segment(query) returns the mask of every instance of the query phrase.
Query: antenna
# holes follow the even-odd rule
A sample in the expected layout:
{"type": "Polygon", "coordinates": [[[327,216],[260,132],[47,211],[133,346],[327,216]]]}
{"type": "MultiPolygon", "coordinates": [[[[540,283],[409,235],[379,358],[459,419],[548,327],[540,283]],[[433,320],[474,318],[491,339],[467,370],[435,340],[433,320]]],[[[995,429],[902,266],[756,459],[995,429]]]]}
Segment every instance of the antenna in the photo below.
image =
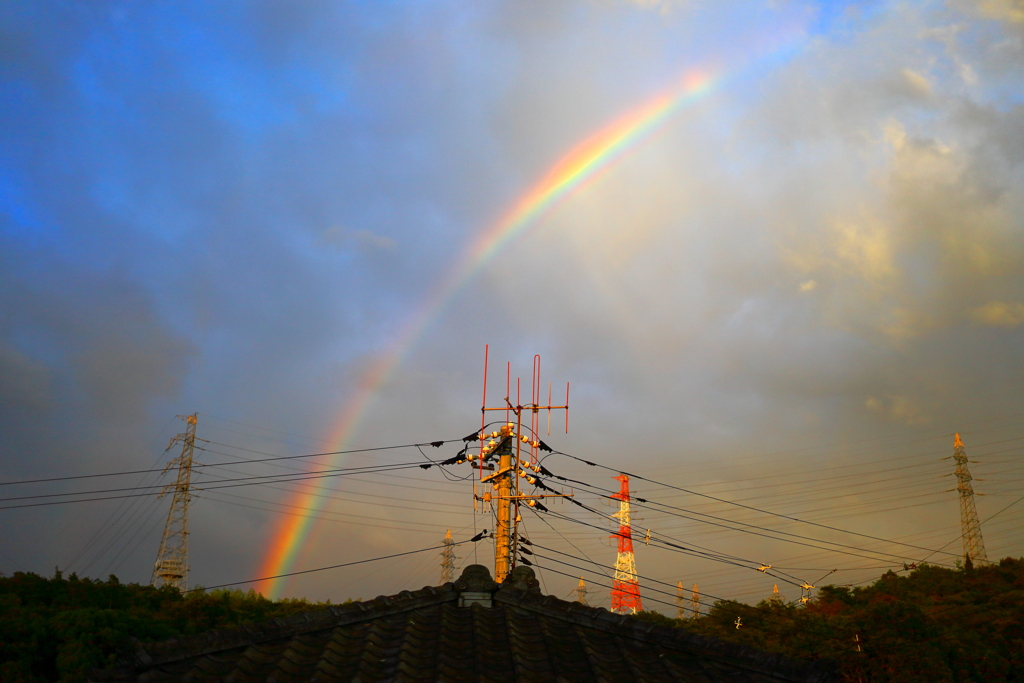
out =
{"type": "Polygon", "coordinates": [[[636,570],[632,541],[630,510],[629,477],[623,473],[613,478],[621,482],[620,492],[611,496],[620,500],[620,510],[612,516],[619,519],[618,544],[618,552],[613,580],[612,599],[612,612],[623,614],[635,613],[643,610],[636,570]]]}
{"type": "Polygon", "coordinates": [[[968,460],[959,433],[955,433],[953,457],[956,463],[955,475],[958,481],[956,489],[959,493],[964,557],[965,566],[970,567],[987,562],[987,556],[975,504],[973,487],[971,483],[972,479],[968,466],[968,460]]]}
{"type": "Polygon", "coordinates": [[[474,492],[474,501],[492,504],[495,517],[495,581],[502,582],[516,565],[519,547],[518,526],[521,521],[520,505],[524,504],[542,510],[546,510],[538,499],[571,497],[560,492],[520,494],[520,481],[551,492],[534,475],[539,473],[538,458],[539,448],[550,450],[539,438],[539,410],[567,409],[569,405],[540,405],[540,355],[534,355],[530,403],[521,404],[521,381],[517,378],[517,399],[515,405],[511,401],[511,363],[507,363],[506,394],[503,405],[491,407],[487,406],[487,368],[489,360],[489,345],[485,345],[483,402],[481,408],[481,428],[476,438],[479,442],[479,451],[470,454],[468,444],[464,451],[465,455],[455,463],[476,461],[479,484],[491,484],[492,490],[479,495],[474,492]],[[506,419],[499,429],[488,432],[487,412],[504,411],[506,419]],[[524,410],[530,413],[530,423],[524,428],[523,424],[524,410]],[[523,445],[529,448],[529,459],[524,458],[523,445]]]}
{"type": "Polygon", "coordinates": [[[151,584],[156,587],[172,586],[183,592],[187,590],[189,569],[188,556],[188,506],[190,499],[190,484],[197,420],[197,413],[187,416],[177,416],[186,421],[186,431],[175,436],[168,445],[167,451],[178,443],[182,443],[182,451],[180,455],[169,462],[163,471],[165,472],[177,464],[178,469],[177,482],[164,487],[161,497],[170,490],[174,492],[163,535],[151,579],[151,584]]]}

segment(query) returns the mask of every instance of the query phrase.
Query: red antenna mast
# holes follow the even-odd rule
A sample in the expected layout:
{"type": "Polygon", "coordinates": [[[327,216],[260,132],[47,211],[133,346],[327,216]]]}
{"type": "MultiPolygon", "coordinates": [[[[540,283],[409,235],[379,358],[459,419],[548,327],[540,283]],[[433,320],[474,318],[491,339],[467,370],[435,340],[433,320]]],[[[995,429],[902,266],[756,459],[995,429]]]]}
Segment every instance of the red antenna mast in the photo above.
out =
{"type": "Polygon", "coordinates": [[[628,475],[621,474],[613,478],[621,482],[620,492],[611,496],[620,500],[620,510],[612,516],[618,518],[620,523],[619,532],[614,536],[618,538],[618,553],[613,581],[612,598],[612,611],[621,614],[635,613],[643,609],[640,594],[632,542],[629,482],[628,475]]]}

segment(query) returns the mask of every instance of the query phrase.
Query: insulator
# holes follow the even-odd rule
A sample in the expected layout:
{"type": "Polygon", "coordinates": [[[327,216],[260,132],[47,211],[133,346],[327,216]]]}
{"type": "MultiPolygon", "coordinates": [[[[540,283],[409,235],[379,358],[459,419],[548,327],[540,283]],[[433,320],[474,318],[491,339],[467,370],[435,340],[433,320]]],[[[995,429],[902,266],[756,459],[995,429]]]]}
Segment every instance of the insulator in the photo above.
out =
{"type": "Polygon", "coordinates": [[[480,441],[484,441],[488,438],[487,437],[486,433],[480,433],[478,437],[480,441]]]}
{"type": "Polygon", "coordinates": [[[525,472],[522,470],[517,470],[517,473],[520,477],[525,478],[526,476],[525,472]]]}
{"type": "Polygon", "coordinates": [[[497,431],[495,431],[491,433],[491,437],[493,438],[497,438],[499,436],[499,432],[497,431]]]}
{"type": "Polygon", "coordinates": [[[536,473],[540,474],[540,467],[536,465],[532,465],[530,468],[536,473]]]}
{"type": "Polygon", "coordinates": [[[461,464],[466,461],[462,460],[457,460],[455,464],[461,464]]]}
{"type": "Polygon", "coordinates": [[[531,444],[534,447],[538,447],[539,445],[539,441],[534,440],[531,444]]]}
{"type": "Polygon", "coordinates": [[[492,448],[495,447],[497,442],[493,439],[488,442],[488,446],[492,448]]]}
{"type": "Polygon", "coordinates": [[[535,478],[531,476],[527,476],[526,479],[529,484],[533,485],[537,482],[535,478]]]}
{"type": "Polygon", "coordinates": [[[536,501],[531,499],[526,501],[528,506],[533,507],[537,506],[536,505],[536,501]]]}
{"type": "Polygon", "coordinates": [[[527,435],[522,435],[521,438],[521,440],[525,443],[529,441],[529,439],[527,435]]]}

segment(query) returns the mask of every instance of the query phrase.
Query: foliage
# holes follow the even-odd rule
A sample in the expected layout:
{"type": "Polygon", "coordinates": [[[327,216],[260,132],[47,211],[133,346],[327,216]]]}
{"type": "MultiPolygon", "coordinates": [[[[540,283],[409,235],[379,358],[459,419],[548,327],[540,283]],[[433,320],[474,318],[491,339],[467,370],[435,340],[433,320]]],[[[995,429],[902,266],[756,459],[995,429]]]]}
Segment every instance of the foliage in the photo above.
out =
{"type": "Polygon", "coordinates": [[[113,664],[131,636],[145,642],[257,622],[323,606],[301,600],[272,601],[253,591],[225,590],[191,592],[184,595],[174,589],[122,583],[112,574],[107,581],[80,578],[73,574],[66,578],[58,571],[52,579],[29,573],[17,573],[9,577],[0,576],[0,680],[4,683],[33,683],[39,681],[58,681],[65,683],[84,681],[89,670],[113,664]]]}
{"type": "MultiPolygon", "coordinates": [[[[997,564],[954,570],[924,564],[903,577],[890,571],[868,587],[825,586],[806,606],[765,601],[753,606],[731,601],[718,601],[706,616],[693,620],[679,620],[657,615],[677,627],[758,648],[806,659],[832,659],[839,664],[840,680],[879,683],[1024,681],[1024,559],[1005,558],[997,564]],[[737,616],[743,625],[736,628],[737,616]]],[[[648,612],[637,616],[655,621],[648,612]]]]}

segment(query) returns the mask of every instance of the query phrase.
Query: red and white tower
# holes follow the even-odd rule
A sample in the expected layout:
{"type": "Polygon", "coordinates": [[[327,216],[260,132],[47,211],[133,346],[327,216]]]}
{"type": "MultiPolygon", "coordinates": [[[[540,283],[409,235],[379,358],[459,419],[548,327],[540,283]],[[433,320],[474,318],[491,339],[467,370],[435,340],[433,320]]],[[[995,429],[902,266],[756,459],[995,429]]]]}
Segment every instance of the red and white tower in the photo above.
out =
{"type": "Polygon", "coordinates": [[[614,478],[621,482],[620,492],[611,496],[620,500],[620,511],[612,516],[620,521],[619,531],[615,536],[618,540],[618,552],[613,582],[612,597],[612,611],[621,614],[635,613],[643,610],[639,589],[632,542],[628,475],[620,474],[614,478]]]}

